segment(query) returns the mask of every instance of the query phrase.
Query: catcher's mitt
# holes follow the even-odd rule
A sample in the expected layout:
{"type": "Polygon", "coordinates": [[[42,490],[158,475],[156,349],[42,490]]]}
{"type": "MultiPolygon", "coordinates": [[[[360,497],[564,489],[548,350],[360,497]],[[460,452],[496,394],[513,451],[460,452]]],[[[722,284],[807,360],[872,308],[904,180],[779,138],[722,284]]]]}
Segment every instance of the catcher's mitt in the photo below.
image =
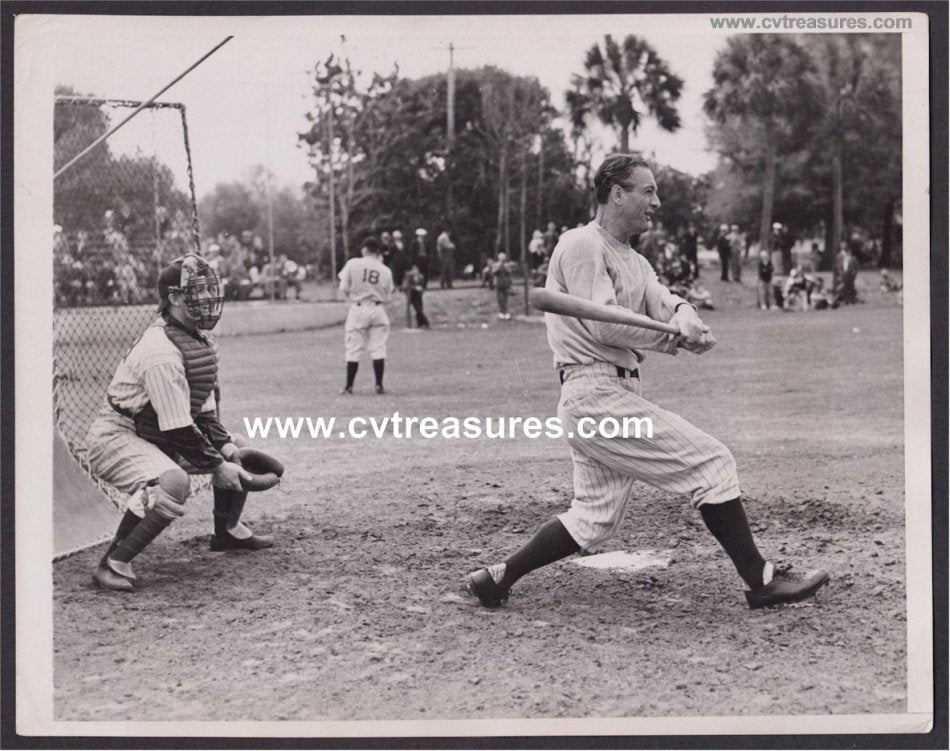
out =
{"type": "Polygon", "coordinates": [[[260,450],[248,447],[236,449],[229,460],[238,464],[247,472],[253,476],[251,480],[241,479],[242,486],[245,491],[261,491],[269,489],[275,486],[279,483],[284,471],[282,463],[275,458],[260,450]]]}

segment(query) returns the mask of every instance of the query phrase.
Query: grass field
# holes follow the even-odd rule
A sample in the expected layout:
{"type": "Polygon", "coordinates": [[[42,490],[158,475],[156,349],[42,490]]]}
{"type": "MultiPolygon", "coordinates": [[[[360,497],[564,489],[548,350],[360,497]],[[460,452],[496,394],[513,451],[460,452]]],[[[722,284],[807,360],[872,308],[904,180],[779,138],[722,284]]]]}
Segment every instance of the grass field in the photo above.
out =
{"type": "MultiPolygon", "coordinates": [[[[736,456],[749,515],[764,553],[797,569],[828,567],[833,579],[815,601],[772,611],[748,611],[731,565],[685,501],[643,486],[610,550],[655,551],[673,559],[669,566],[632,573],[587,569],[563,560],[520,581],[505,609],[478,609],[459,589],[466,572],[504,556],[571,500],[571,464],[564,440],[271,438],[257,443],[283,460],[288,472],[279,489],[250,499],[247,515],[254,528],[276,534],[277,547],[257,554],[210,553],[210,497],[196,497],[186,515],[137,560],[138,591],[131,595],[98,592],[89,577],[100,551],[89,551],[58,563],[54,570],[55,718],[63,720],[334,720],[528,718],[897,713],[906,709],[902,356],[901,307],[868,288],[866,304],[827,312],[787,314],[756,311],[751,278],[744,286],[709,284],[721,307],[705,315],[721,343],[704,357],[652,355],[644,367],[644,395],[723,439],[736,456]]],[[[223,420],[236,431],[245,417],[433,415],[553,416],[559,392],[542,324],[495,320],[491,291],[468,289],[427,295],[435,329],[410,333],[402,329],[402,309],[394,309],[385,397],[372,394],[369,362],[363,364],[353,397],[338,396],[343,377],[341,328],[222,338],[223,420]]]]}

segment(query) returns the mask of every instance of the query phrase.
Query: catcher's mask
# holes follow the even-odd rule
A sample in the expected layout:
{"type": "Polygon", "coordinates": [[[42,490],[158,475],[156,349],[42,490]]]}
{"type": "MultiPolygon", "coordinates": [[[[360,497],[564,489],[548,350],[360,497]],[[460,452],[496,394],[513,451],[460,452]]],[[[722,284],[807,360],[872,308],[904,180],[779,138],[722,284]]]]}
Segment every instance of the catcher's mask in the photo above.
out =
{"type": "Polygon", "coordinates": [[[163,269],[159,277],[159,312],[166,310],[169,305],[169,292],[182,293],[188,315],[193,319],[197,328],[208,330],[212,329],[220,318],[223,305],[223,295],[220,279],[208,263],[198,255],[188,254],[175,260],[163,269]]]}

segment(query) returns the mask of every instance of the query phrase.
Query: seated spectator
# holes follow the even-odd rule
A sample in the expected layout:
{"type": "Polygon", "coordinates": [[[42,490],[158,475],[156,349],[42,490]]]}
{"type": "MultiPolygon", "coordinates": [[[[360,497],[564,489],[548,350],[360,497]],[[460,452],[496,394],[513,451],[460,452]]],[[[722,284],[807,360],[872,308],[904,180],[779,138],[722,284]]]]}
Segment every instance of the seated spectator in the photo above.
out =
{"type": "Polygon", "coordinates": [[[228,283],[225,288],[230,300],[242,301],[248,299],[252,290],[252,284],[248,272],[243,263],[231,263],[229,266],[229,272],[228,283]]]}
{"type": "Polygon", "coordinates": [[[295,291],[295,299],[300,300],[300,296],[302,288],[302,282],[306,275],[306,269],[282,253],[278,258],[278,266],[283,280],[284,290],[284,299],[287,299],[287,292],[291,286],[295,291]]]}
{"type": "Polygon", "coordinates": [[[281,300],[286,299],[286,281],[282,271],[282,267],[279,261],[275,260],[273,263],[268,262],[263,265],[260,279],[264,297],[267,299],[275,298],[281,300]]]}

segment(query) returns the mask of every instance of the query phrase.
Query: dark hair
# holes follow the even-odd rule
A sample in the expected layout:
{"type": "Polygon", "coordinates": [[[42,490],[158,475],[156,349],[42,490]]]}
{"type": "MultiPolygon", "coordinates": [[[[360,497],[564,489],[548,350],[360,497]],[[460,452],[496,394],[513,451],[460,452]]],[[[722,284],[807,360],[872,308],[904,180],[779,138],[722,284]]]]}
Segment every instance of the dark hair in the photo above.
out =
{"type": "Polygon", "coordinates": [[[380,245],[378,240],[374,237],[371,236],[364,239],[361,244],[361,248],[365,248],[373,253],[378,253],[380,249],[380,245]]]}
{"type": "Polygon", "coordinates": [[[640,167],[650,168],[650,163],[639,154],[627,154],[619,153],[608,156],[600,166],[594,178],[594,187],[598,204],[605,204],[612,188],[615,184],[622,184],[630,175],[635,168],[640,167]]]}

